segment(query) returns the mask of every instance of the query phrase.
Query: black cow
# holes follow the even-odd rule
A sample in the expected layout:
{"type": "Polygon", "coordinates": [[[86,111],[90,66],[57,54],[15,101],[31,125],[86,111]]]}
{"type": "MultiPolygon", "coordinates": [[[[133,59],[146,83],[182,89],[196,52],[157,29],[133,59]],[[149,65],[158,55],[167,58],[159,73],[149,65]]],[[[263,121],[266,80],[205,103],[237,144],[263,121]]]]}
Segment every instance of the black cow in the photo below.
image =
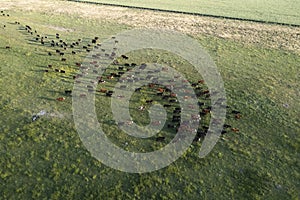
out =
{"type": "Polygon", "coordinates": [[[140,92],[141,90],[141,88],[137,88],[136,87],[135,92],[140,92]]]}
{"type": "Polygon", "coordinates": [[[241,114],[241,112],[234,110],[233,109],[232,114],[241,114]]]}
{"type": "Polygon", "coordinates": [[[121,55],[122,58],[127,60],[129,57],[125,55],[121,55]]]}
{"type": "Polygon", "coordinates": [[[113,93],[111,93],[107,92],[106,95],[106,96],[111,97],[113,93]]]}
{"type": "Polygon", "coordinates": [[[148,104],[152,104],[153,102],[153,100],[146,100],[147,105],[148,104]]]}
{"type": "Polygon", "coordinates": [[[179,119],[172,119],[172,122],[179,122],[181,120],[179,119]]]}
{"type": "Polygon", "coordinates": [[[72,90],[65,90],[65,94],[70,95],[72,94],[72,90]]]}
{"type": "Polygon", "coordinates": [[[165,100],[169,98],[171,96],[167,95],[163,95],[162,99],[166,99],[165,100]]]}
{"type": "Polygon", "coordinates": [[[168,124],[167,127],[170,128],[177,128],[177,125],[173,124],[168,124]]]}
{"type": "Polygon", "coordinates": [[[165,137],[161,136],[159,138],[158,136],[155,140],[158,142],[162,142],[165,141],[165,137]]]}
{"type": "Polygon", "coordinates": [[[31,27],[27,25],[25,25],[26,28],[30,30],[31,30],[31,27]]]}
{"type": "Polygon", "coordinates": [[[198,106],[202,106],[206,104],[202,102],[198,102],[198,106]]]}
{"type": "Polygon", "coordinates": [[[180,114],[181,112],[181,110],[174,110],[173,113],[176,114],[180,114]]]}
{"type": "Polygon", "coordinates": [[[171,119],[176,120],[180,120],[180,116],[173,116],[173,118],[171,119]]]}
{"type": "Polygon", "coordinates": [[[226,124],[225,123],[223,127],[226,128],[231,128],[231,125],[226,124]]]}
{"type": "Polygon", "coordinates": [[[142,65],[138,68],[141,69],[145,69],[147,65],[145,63],[141,64],[142,65]]]}

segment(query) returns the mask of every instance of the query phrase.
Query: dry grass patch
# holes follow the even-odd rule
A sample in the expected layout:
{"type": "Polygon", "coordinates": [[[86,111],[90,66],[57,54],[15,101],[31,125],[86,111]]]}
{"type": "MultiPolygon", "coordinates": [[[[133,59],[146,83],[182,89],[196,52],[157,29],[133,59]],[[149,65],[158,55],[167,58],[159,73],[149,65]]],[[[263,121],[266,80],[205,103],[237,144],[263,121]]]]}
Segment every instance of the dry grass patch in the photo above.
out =
{"type": "Polygon", "coordinates": [[[84,18],[99,19],[117,22],[135,27],[162,28],[179,31],[193,35],[197,35],[202,34],[214,36],[240,42],[247,44],[252,44],[272,48],[288,50],[300,53],[300,27],[292,27],[257,23],[223,19],[217,19],[213,18],[187,15],[158,12],[107,6],[99,6],[95,5],[72,2],[56,0],[49,1],[45,0],[31,0],[27,1],[15,0],[9,0],[0,3],[0,7],[3,9],[17,9],[27,11],[37,11],[58,14],[76,15],[84,18]]]}

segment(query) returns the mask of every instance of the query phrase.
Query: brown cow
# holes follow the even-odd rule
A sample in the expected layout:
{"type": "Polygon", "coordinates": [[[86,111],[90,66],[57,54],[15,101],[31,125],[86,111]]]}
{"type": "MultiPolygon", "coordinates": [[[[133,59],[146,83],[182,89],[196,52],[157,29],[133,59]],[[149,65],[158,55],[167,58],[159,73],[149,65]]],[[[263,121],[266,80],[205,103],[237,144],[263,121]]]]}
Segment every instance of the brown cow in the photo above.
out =
{"type": "Polygon", "coordinates": [[[107,91],[107,89],[103,88],[102,87],[99,91],[99,92],[104,93],[108,92],[107,91]]]}
{"type": "Polygon", "coordinates": [[[55,100],[59,101],[64,101],[66,99],[64,97],[60,97],[55,100]]]}
{"type": "Polygon", "coordinates": [[[239,119],[243,116],[240,114],[236,114],[235,117],[235,119],[239,119]]]}
{"type": "Polygon", "coordinates": [[[232,128],[231,130],[236,133],[240,131],[239,130],[238,128],[232,128]]]}
{"type": "Polygon", "coordinates": [[[161,93],[165,91],[163,88],[158,88],[157,91],[161,92],[161,93]]]}

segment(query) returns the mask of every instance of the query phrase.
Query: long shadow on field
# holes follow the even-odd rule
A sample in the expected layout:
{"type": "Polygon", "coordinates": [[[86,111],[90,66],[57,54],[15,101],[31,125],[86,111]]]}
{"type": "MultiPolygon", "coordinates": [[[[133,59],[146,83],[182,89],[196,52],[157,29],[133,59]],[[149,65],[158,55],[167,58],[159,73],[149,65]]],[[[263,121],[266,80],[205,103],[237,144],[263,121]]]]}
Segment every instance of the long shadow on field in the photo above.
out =
{"type": "Polygon", "coordinates": [[[37,72],[45,72],[45,70],[39,69],[37,70],[30,70],[28,71],[37,72]]]}
{"type": "Polygon", "coordinates": [[[47,90],[47,92],[48,92],[60,95],[65,95],[65,93],[61,91],[53,90],[47,90]]]}
{"type": "Polygon", "coordinates": [[[54,98],[44,97],[39,97],[37,98],[49,101],[55,101],[55,99],[54,98]]]}

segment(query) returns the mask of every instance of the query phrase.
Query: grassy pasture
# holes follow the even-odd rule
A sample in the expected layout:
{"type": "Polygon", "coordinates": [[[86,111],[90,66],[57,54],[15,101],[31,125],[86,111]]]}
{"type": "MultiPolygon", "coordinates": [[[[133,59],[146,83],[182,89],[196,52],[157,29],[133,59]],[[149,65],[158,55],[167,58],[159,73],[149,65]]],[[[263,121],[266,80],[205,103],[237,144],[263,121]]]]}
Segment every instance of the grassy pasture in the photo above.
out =
{"type": "Polygon", "coordinates": [[[188,12],[204,14],[210,15],[232,17],[236,18],[257,20],[269,22],[274,22],[292,24],[300,25],[300,17],[299,13],[300,7],[300,0],[286,0],[288,1],[272,0],[263,1],[253,0],[246,1],[238,0],[225,0],[221,1],[201,0],[193,0],[189,1],[177,0],[167,0],[163,1],[159,0],[148,0],[144,1],[130,0],[87,0],[90,2],[95,2],[120,5],[141,7],[150,8],[188,12]]]}
{"type": "MultiPolygon", "coordinates": [[[[1,93],[0,100],[1,123],[0,130],[0,194],[5,199],[96,199],[231,199],[297,199],[299,195],[299,126],[299,90],[297,86],[299,79],[298,74],[300,59],[299,55],[292,52],[248,46],[223,39],[201,35],[195,36],[216,62],[225,83],[229,107],[241,111],[242,117],[239,121],[228,115],[227,123],[240,129],[239,133],[230,132],[224,135],[209,156],[203,159],[197,157],[201,143],[194,143],[182,157],[168,167],[152,173],[142,174],[129,174],[117,171],[107,167],[92,157],[83,145],[75,129],[72,117],[71,97],[64,94],[64,90],[73,88],[73,76],[78,70],[74,64],[83,60],[87,53],[78,48],[75,56],[68,50],[65,57],[67,61],[63,63],[60,56],[55,55],[55,50],[49,46],[43,46],[35,41],[35,35],[28,34],[23,28],[26,23],[42,35],[46,35],[51,39],[55,39],[55,34],[59,33],[62,39],[72,42],[80,38],[86,43],[96,36],[103,40],[119,32],[131,28],[114,22],[102,21],[82,18],[74,15],[63,15],[32,12],[6,11],[11,17],[1,17],[0,40],[0,74],[1,93]],[[31,122],[31,116],[41,110],[46,110],[48,114],[35,122],[31,122]],[[65,74],[44,71],[49,63],[56,68],[67,70],[65,74]],[[67,99],[60,103],[55,99],[62,96],[67,99]],[[48,56],[47,52],[52,52],[54,56],[48,56]],[[22,25],[13,24],[18,20],[22,25]]],[[[173,55],[156,52],[137,52],[130,54],[129,62],[160,62],[179,67],[190,80],[199,80],[199,76],[186,69],[190,69],[189,65],[173,55]]],[[[96,101],[98,120],[111,120],[107,98],[98,94],[96,101]]],[[[117,130],[106,123],[105,128],[107,132],[121,146],[127,138],[121,134],[116,136],[117,130]]],[[[152,144],[151,148],[158,148],[161,144],[153,142],[138,146],[132,141],[133,148],[144,148],[152,144]]],[[[143,116],[139,119],[146,120],[147,116],[143,116]]],[[[114,86],[108,83],[105,87],[114,86]]]]}

